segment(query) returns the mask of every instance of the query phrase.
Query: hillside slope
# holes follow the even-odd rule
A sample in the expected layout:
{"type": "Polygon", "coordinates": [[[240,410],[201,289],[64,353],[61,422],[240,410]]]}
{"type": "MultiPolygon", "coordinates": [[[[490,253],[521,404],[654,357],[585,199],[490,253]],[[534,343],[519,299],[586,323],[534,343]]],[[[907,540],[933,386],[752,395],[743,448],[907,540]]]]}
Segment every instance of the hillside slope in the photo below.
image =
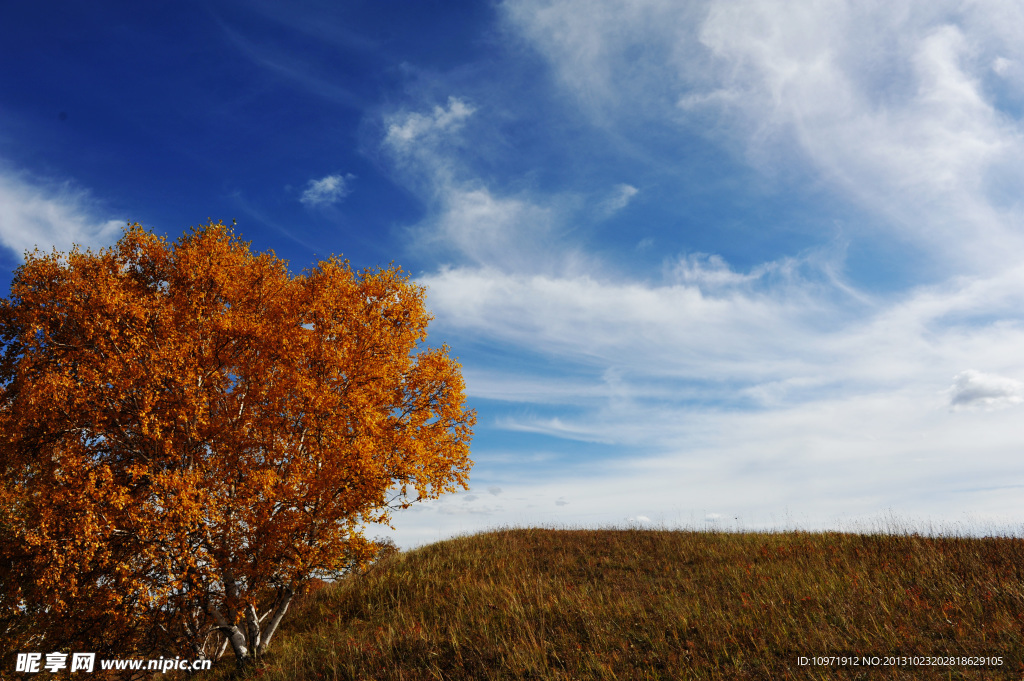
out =
{"type": "Polygon", "coordinates": [[[362,574],[308,596],[290,613],[269,657],[251,676],[262,680],[353,679],[548,679],[1021,678],[1024,666],[1024,540],[1009,538],[932,538],[910,535],[709,533],[626,529],[604,530],[505,529],[446,541],[389,557],[362,574]],[[887,666],[885,656],[1000,656],[1003,663],[983,669],[971,665],[887,666]],[[877,666],[821,667],[798,664],[801,656],[845,655],[880,657],[877,666]]]}

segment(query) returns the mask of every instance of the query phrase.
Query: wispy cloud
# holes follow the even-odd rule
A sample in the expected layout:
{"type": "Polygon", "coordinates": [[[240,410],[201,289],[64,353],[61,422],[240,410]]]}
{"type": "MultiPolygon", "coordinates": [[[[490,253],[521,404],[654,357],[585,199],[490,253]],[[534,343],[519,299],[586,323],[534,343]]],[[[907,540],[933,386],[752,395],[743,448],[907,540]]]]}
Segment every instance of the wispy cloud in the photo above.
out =
{"type": "Polygon", "coordinates": [[[796,161],[875,214],[880,221],[858,227],[864,238],[896,238],[913,242],[915,249],[938,259],[948,269],[979,272],[1014,265],[1024,253],[1024,237],[1019,227],[1024,210],[1018,194],[1008,189],[1024,182],[1024,128],[1012,107],[1000,106],[1024,97],[1024,77],[1014,67],[1024,56],[1018,36],[1024,29],[1024,13],[1003,3],[995,7],[948,2],[881,4],[834,1],[799,5],[769,0],[711,0],[705,3],[513,0],[502,5],[508,22],[546,57],[565,88],[604,126],[659,125],[662,137],[670,130],[704,133],[728,149],[744,148],[748,161],[768,171],[796,161]]]}
{"type": "Polygon", "coordinates": [[[1015,199],[997,196],[997,186],[1009,178],[1024,179],[1024,136],[1019,122],[997,108],[991,90],[985,88],[986,64],[999,49],[1020,50],[1016,45],[992,43],[987,31],[970,32],[968,24],[947,23],[940,13],[909,12],[891,6],[838,3],[799,7],[769,2],[714,2],[700,37],[713,56],[733,71],[724,86],[743,93],[733,107],[749,121],[753,158],[767,159],[781,148],[773,141],[794,142],[824,177],[874,211],[921,249],[940,256],[948,266],[978,270],[1015,263],[1024,246],[1018,227],[1020,203],[1015,199]],[[886,90],[872,69],[879,68],[864,54],[885,54],[886,90]],[[978,53],[992,55],[979,64],[978,53]]]}
{"type": "MultiPolygon", "coordinates": [[[[222,21],[217,21],[229,42],[235,46],[241,54],[285,83],[321,98],[349,107],[362,107],[366,104],[359,96],[349,89],[339,85],[335,77],[318,74],[316,65],[298,58],[291,52],[274,48],[271,44],[265,41],[252,40],[222,21]]],[[[310,24],[304,22],[299,30],[306,30],[310,24]]],[[[279,11],[275,15],[282,15],[279,11]]]]}
{"type": "Polygon", "coordinates": [[[74,245],[96,248],[111,245],[118,237],[128,220],[97,218],[103,209],[87,190],[76,187],[72,182],[46,182],[5,168],[0,170],[0,242],[20,256],[26,251],[31,251],[37,247],[44,251],[56,248],[61,251],[67,251],[74,245]]]}
{"type": "Polygon", "coordinates": [[[428,216],[411,230],[412,242],[417,249],[425,249],[480,266],[493,266],[516,270],[540,270],[554,258],[552,234],[564,218],[556,200],[548,197],[546,202],[531,194],[504,193],[489,186],[467,170],[463,155],[472,142],[463,138],[465,124],[477,110],[461,98],[450,96],[445,107],[435,106],[428,113],[402,111],[389,115],[385,121],[386,132],[381,144],[399,168],[412,188],[419,193],[428,207],[428,216]]]}
{"type": "Polygon", "coordinates": [[[600,204],[600,208],[603,213],[607,215],[613,214],[625,208],[639,191],[636,187],[626,184],[620,184],[615,187],[613,192],[600,204]]]}
{"type": "Polygon", "coordinates": [[[510,266],[516,269],[530,269],[540,263],[535,254],[544,248],[555,219],[554,210],[523,198],[508,196],[496,196],[486,187],[467,183],[438,187],[437,211],[423,226],[427,231],[420,230],[419,243],[453,249],[478,265],[510,266]]]}
{"type": "Polygon", "coordinates": [[[332,174],[317,180],[310,180],[300,199],[303,204],[311,207],[331,205],[342,201],[351,191],[349,184],[356,177],[351,174],[332,174]]]}
{"type": "Polygon", "coordinates": [[[622,120],[624,111],[639,124],[665,114],[653,104],[670,100],[690,74],[703,71],[698,53],[691,49],[703,16],[707,13],[707,5],[659,0],[626,3],[613,0],[561,0],[557,2],[542,0],[513,0],[502,4],[501,8],[512,29],[527,39],[550,63],[563,88],[574,96],[601,125],[615,125],[622,120]]]}

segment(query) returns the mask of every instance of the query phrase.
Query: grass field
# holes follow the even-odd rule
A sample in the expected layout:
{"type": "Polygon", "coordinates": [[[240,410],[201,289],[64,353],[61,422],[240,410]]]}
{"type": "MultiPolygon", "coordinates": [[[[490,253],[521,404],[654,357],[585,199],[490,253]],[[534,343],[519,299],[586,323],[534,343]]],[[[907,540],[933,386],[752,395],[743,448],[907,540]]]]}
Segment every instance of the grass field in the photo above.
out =
{"type": "MultiPolygon", "coordinates": [[[[423,679],[901,679],[1024,678],[1024,540],[1013,538],[926,537],[914,534],[742,533],[624,529],[585,530],[506,529],[444,541],[382,559],[367,571],[303,596],[288,615],[268,657],[247,675],[262,681],[332,679],[418,680],[423,679]],[[1001,666],[885,666],[891,656],[1001,658],[1001,666]],[[845,655],[880,658],[878,666],[825,667],[799,664],[800,657],[845,655]]],[[[226,657],[204,679],[226,678],[234,662],[226,657]]]]}

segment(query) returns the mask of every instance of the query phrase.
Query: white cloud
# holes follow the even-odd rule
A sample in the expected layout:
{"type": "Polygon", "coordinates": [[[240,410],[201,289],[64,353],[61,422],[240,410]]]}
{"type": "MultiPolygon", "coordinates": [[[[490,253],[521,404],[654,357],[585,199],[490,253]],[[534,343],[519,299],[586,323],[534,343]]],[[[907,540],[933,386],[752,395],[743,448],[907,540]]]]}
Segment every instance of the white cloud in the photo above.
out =
{"type": "Polygon", "coordinates": [[[98,219],[94,216],[102,210],[86,190],[75,188],[70,182],[50,183],[29,180],[25,175],[0,168],[0,243],[20,255],[37,247],[44,251],[56,248],[60,251],[69,251],[73,245],[96,248],[110,245],[117,240],[128,221],[120,219],[98,219]]]}
{"type": "Polygon", "coordinates": [[[998,409],[1021,403],[1024,399],[1024,383],[1006,377],[988,374],[972,370],[967,370],[955,375],[953,386],[947,391],[950,397],[950,405],[955,408],[980,407],[991,409],[998,409]]]}
{"type": "Polygon", "coordinates": [[[333,174],[318,180],[310,180],[300,199],[302,203],[308,206],[316,206],[329,205],[340,202],[352,191],[347,184],[356,177],[351,174],[333,174]]]}
{"type": "Polygon", "coordinates": [[[992,68],[998,75],[1002,76],[1015,67],[1015,61],[1002,57],[997,57],[992,63],[992,68]]]}
{"type": "Polygon", "coordinates": [[[454,132],[475,112],[475,108],[460,98],[452,96],[448,98],[447,107],[435,106],[429,114],[414,112],[402,112],[390,116],[387,121],[387,132],[383,142],[392,148],[403,151],[411,147],[414,143],[434,140],[441,134],[454,132]]]}
{"type": "Polygon", "coordinates": [[[613,214],[621,210],[627,206],[632,199],[639,191],[636,187],[626,184],[618,184],[615,188],[612,194],[600,204],[601,212],[607,215],[613,214]]]}

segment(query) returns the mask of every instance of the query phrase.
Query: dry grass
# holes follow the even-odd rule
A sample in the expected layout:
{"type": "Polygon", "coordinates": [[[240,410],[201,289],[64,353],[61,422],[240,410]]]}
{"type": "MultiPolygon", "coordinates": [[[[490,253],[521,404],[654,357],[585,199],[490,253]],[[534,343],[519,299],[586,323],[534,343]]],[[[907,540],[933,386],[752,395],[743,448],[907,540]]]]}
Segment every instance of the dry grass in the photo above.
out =
{"type": "MultiPolygon", "coordinates": [[[[387,558],[366,572],[304,598],[288,616],[269,656],[249,675],[262,681],[330,679],[420,680],[425,679],[770,679],[892,678],[896,679],[1023,678],[1024,667],[1024,540],[1013,538],[924,537],[915,534],[735,533],[627,529],[597,530],[505,529],[446,541],[387,558]],[[798,656],[845,654],[863,656],[1002,656],[1002,667],[800,667],[798,656]]],[[[209,681],[226,676],[226,669],[202,675],[209,681]]]]}

